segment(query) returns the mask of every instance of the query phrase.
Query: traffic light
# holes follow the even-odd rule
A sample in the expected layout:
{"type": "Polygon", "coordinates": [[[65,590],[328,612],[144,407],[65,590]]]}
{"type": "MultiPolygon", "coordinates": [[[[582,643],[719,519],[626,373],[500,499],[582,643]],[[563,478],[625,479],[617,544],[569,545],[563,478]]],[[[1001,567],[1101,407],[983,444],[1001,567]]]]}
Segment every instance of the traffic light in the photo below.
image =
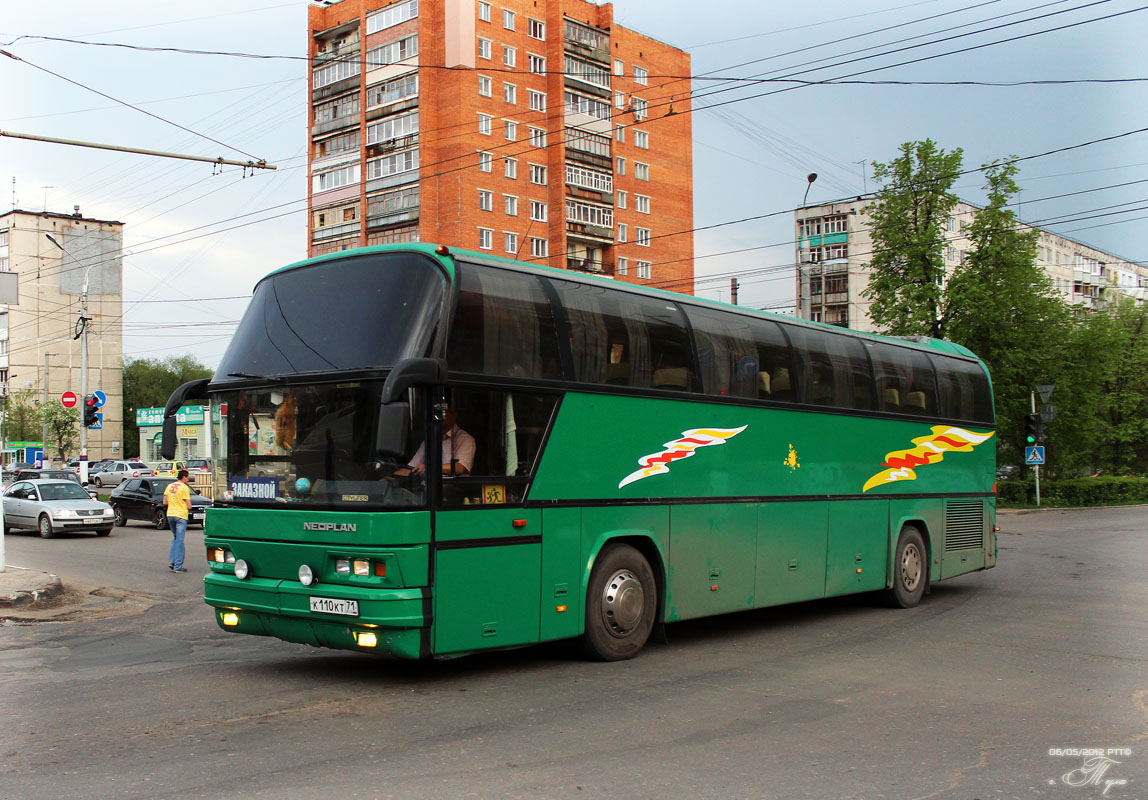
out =
{"type": "Polygon", "coordinates": [[[90,395],[85,397],[83,415],[83,423],[84,427],[91,427],[98,423],[97,411],[98,407],[97,400],[95,396],[90,395]]]}
{"type": "Polygon", "coordinates": [[[1038,413],[1033,413],[1025,416],[1025,442],[1026,446],[1034,446],[1044,441],[1045,435],[1043,417],[1038,413]]]}

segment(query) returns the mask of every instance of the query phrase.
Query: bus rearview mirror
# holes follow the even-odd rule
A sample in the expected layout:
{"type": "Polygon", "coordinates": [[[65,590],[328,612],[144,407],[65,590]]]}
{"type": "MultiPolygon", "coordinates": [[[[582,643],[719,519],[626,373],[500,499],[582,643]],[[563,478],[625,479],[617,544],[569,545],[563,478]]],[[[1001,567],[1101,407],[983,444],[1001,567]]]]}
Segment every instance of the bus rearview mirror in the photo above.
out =
{"type": "Polygon", "coordinates": [[[408,389],[413,386],[426,387],[442,385],[446,382],[446,366],[444,360],[431,358],[407,358],[398,362],[387,377],[382,394],[382,404],[388,405],[404,397],[408,389]]]}
{"type": "Polygon", "coordinates": [[[410,424],[410,408],[408,403],[403,402],[381,405],[376,438],[376,452],[383,457],[406,457],[410,424]]]}

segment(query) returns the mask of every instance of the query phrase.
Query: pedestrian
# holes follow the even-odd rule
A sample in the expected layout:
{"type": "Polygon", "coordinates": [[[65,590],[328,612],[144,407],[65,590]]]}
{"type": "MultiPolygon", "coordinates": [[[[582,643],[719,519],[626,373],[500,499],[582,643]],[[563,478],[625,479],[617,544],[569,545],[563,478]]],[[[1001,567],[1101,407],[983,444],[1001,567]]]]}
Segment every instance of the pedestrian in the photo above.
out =
{"type": "Polygon", "coordinates": [[[189,472],[186,468],[178,471],[177,478],[165,490],[162,503],[166,508],[167,521],[174,537],[169,556],[169,569],[174,573],[184,573],[188,570],[183,566],[185,555],[185,544],[184,539],[187,527],[190,505],[189,472]]]}

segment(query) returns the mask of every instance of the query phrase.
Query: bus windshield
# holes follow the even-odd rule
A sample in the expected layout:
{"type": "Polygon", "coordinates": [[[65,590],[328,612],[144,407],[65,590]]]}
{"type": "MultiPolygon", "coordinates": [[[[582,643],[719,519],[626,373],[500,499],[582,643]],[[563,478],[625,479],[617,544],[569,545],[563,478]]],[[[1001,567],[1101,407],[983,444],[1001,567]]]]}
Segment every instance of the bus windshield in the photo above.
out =
{"type": "Polygon", "coordinates": [[[294,374],[392,366],[404,358],[425,356],[439,319],[447,279],[429,257],[414,253],[368,253],[276,273],[261,281],[216,373],[215,383],[251,377],[288,376],[294,374]]]}
{"type": "Polygon", "coordinates": [[[424,441],[422,409],[413,409],[408,418],[386,412],[380,426],[382,380],[298,385],[231,391],[217,395],[221,416],[221,437],[225,453],[223,500],[232,505],[292,504],[299,507],[350,510],[370,510],[392,507],[409,508],[426,504],[425,487],[421,479],[398,468],[407,465],[424,441]],[[402,444],[379,452],[378,441],[402,444]]]}

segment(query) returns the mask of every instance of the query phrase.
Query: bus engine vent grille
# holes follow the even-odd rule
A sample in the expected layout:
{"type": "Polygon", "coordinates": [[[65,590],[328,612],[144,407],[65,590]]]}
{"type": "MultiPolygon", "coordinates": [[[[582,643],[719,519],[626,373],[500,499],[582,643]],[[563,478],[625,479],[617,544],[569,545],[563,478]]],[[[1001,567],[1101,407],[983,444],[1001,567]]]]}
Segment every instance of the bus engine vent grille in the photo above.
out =
{"type": "Polygon", "coordinates": [[[946,504],[946,529],[945,550],[950,551],[982,548],[983,544],[983,504],[978,500],[964,501],[952,500],[946,504]]]}

